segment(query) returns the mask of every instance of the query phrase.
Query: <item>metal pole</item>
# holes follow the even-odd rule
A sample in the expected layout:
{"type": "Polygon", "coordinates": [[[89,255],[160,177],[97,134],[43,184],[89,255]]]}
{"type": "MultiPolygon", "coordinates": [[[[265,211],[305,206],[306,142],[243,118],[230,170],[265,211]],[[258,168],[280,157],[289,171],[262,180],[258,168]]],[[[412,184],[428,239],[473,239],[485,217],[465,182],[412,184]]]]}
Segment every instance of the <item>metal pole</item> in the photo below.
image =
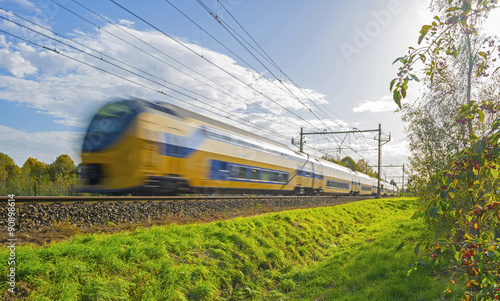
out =
{"type": "Polygon", "coordinates": [[[299,143],[300,151],[301,152],[303,152],[303,129],[301,126],[300,139],[299,143]]]}
{"type": "Polygon", "coordinates": [[[404,192],[404,185],[405,187],[404,183],[405,183],[404,177],[405,173],[405,165],[403,162],[403,169],[402,184],[402,189],[404,192]]]}
{"type": "Polygon", "coordinates": [[[380,194],[381,176],[381,124],[379,124],[378,135],[378,173],[377,177],[378,181],[377,190],[377,194],[376,198],[380,198],[380,194]]]}

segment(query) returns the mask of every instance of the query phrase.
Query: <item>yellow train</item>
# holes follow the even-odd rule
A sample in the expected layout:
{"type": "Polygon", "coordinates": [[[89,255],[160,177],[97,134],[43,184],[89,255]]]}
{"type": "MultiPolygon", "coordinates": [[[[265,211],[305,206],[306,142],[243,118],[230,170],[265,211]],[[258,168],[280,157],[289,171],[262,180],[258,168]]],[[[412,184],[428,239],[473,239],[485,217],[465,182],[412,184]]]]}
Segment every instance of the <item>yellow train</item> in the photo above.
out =
{"type": "MultiPolygon", "coordinates": [[[[317,194],[332,195],[375,195],[377,188],[377,180],[366,175],[354,172],[347,168],[306,154],[294,151],[285,145],[167,103],[155,103],[139,99],[128,99],[108,103],[101,108],[92,119],[84,139],[82,150],[82,176],[84,183],[82,190],[86,192],[151,195],[167,195],[192,193],[207,194],[242,194],[313,195],[317,194]]],[[[396,188],[384,182],[381,191],[382,195],[394,195],[396,188]]]]}

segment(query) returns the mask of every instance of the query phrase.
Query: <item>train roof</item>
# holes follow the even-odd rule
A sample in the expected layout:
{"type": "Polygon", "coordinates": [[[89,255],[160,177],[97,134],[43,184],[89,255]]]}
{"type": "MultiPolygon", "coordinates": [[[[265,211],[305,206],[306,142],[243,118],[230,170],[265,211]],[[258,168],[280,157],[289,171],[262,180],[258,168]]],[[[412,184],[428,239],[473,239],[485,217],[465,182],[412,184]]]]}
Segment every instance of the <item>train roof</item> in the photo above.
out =
{"type": "MultiPolygon", "coordinates": [[[[341,172],[355,176],[358,174],[347,167],[314,156],[292,150],[289,146],[275,141],[271,139],[260,136],[253,133],[228,124],[200,114],[188,110],[170,103],[161,101],[156,102],[152,102],[142,99],[137,98],[133,100],[141,103],[146,108],[172,115],[185,119],[193,119],[229,132],[255,140],[262,142],[273,148],[277,147],[282,151],[288,155],[292,155],[305,160],[310,159],[314,159],[323,166],[333,168],[341,172]]],[[[372,178],[366,174],[358,173],[364,177],[372,178]]]]}
{"type": "Polygon", "coordinates": [[[282,148],[286,148],[292,150],[286,145],[264,137],[257,135],[253,133],[228,124],[203,115],[188,110],[170,103],[164,102],[151,102],[141,99],[136,100],[145,102],[147,107],[154,110],[161,111],[165,112],[165,109],[167,109],[167,113],[177,116],[184,119],[188,118],[200,121],[207,124],[220,128],[224,130],[232,132],[239,135],[246,136],[250,138],[268,143],[282,148]]]}

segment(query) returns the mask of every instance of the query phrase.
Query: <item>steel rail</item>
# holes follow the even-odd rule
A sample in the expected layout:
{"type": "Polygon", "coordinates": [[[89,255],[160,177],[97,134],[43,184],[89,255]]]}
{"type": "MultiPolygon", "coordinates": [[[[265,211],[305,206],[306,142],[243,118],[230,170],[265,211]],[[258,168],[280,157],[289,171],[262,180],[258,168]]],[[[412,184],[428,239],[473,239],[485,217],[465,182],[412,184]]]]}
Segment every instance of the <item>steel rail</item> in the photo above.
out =
{"type": "MultiPolygon", "coordinates": [[[[358,199],[369,199],[374,197],[372,196],[357,196],[355,197],[339,195],[335,196],[263,196],[250,195],[246,196],[238,195],[233,196],[225,195],[200,196],[195,195],[191,196],[14,196],[15,203],[26,203],[30,202],[41,203],[53,203],[57,202],[62,203],[91,202],[133,202],[137,201],[141,202],[156,201],[203,201],[226,200],[256,200],[271,199],[275,200],[280,199],[302,199],[306,198],[313,199],[324,199],[347,198],[355,200],[358,199]]],[[[5,203],[12,199],[7,196],[0,196],[0,203],[5,203]]]]}

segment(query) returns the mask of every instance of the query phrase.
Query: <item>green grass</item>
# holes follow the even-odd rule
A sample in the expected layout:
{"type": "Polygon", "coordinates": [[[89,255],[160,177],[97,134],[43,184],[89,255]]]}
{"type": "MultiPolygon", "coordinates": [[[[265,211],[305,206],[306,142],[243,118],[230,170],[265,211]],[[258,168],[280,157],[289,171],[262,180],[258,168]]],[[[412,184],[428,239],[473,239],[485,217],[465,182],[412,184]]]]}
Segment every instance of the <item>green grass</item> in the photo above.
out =
{"type": "MultiPolygon", "coordinates": [[[[206,224],[155,226],[148,229],[138,228],[131,233],[78,235],[68,242],[53,243],[43,247],[28,245],[19,247],[16,251],[18,285],[31,292],[28,300],[334,300],[435,300],[445,298],[444,290],[450,285],[448,276],[440,275],[425,267],[407,277],[407,271],[416,259],[411,246],[406,246],[396,252],[397,245],[406,240],[417,240],[429,234],[421,221],[408,219],[418,206],[413,198],[370,200],[333,207],[291,211],[206,224]]],[[[0,275],[7,275],[8,251],[3,249],[0,253],[0,275]]],[[[453,293],[445,297],[459,298],[461,289],[452,287],[453,293]]],[[[1,280],[0,289],[6,298],[6,281],[1,280]]]]}

